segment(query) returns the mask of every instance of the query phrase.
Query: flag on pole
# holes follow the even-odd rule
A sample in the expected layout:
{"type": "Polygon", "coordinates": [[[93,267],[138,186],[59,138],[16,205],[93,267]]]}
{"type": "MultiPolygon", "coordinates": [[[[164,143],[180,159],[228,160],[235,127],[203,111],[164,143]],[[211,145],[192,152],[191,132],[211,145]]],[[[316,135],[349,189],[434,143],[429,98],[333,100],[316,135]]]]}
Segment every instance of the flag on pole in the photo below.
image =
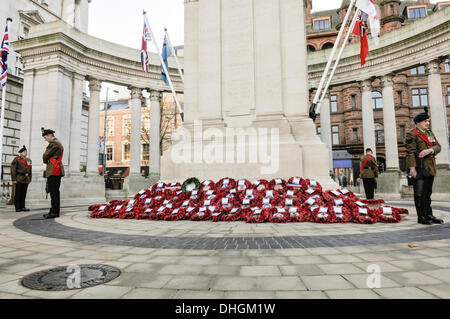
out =
{"type": "Polygon", "coordinates": [[[147,41],[151,41],[151,38],[149,30],[145,20],[144,19],[144,24],[142,40],[141,53],[141,58],[142,70],[145,72],[149,72],[149,60],[147,48],[147,41]]]}
{"type": "Polygon", "coordinates": [[[362,11],[368,15],[368,19],[370,27],[371,34],[375,44],[378,45],[380,36],[380,31],[381,29],[379,16],[373,0],[357,0],[356,6],[362,11]]]}
{"type": "MultiPolygon", "coordinates": [[[[169,73],[168,56],[169,58],[172,54],[172,52],[169,45],[168,44],[167,36],[165,34],[162,50],[162,57],[167,70],[169,73]]],[[[167,84],[165,85],[169,85],[168,79],[164,71],[164,69],[162,65],[161,68],[161,79],[167,84]]]]}
{"type": "Polygon", "coordinates": [[[5,28],[5,31],[2,40],[1,48],[0,69],[1,70],[0,77],[0,86],[5,86],[6,84],[8,67],[7,66],[7,60],[10,48],[8,32],[8,23],[5,28]]]}
{"type": "Polygon", "coordinates": [[[357,19],[355,26],[352,32],[353,33],[360,36],[360,40],[361,46],[360,50],[361,66],[365,65],[367,56],[369,51],[367,32],[367,30],[363,20],[361,14],[360,14],[357,19]]]}

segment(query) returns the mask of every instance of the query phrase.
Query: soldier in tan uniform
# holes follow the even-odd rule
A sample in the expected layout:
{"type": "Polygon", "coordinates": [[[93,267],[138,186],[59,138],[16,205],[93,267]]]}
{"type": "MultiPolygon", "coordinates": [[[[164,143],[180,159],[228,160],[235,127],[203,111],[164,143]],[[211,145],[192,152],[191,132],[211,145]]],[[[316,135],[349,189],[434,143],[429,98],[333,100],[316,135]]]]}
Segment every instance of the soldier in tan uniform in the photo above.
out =
{"type": "Polygon", "coordinates": [[[407,149],[407,154],[406,163],[409,170],[408,175],[413,179],[415,205],[418,217],[418,223],[429,225],[434,223],[439,224],[443,223],[443,220],[434,217],[432,213],[431,202],[431,197],[433,184],[436,173],[436,167],[435,156],[441,151],[441,147],[434,134],[430,129],[430,118],[428,114],[428,108],[425,108],[425,112],[419,114],[414,118],[415,128],[407,133],[405,141],[407,149]]]}
{"type": "Polygon", "coordinates": [[[362,178],[366,196],[366,199],[374,199],[374,190],[376,187],[376,180],[375,180],[378,176],[378,165],[376,159],[372,156],[373,152],[370,148],[366,149],[366,154],[361,160],[360,177],[362,178]]]}
{"type": "Polygon", "coordinates": [[[25,202],[28,186],[31,182],[32,178],[32,164],[31,160],[27,156],[27,150],[24,145],[19,151],[19,155],[12,161],[11,166],[11,177],[12,181],[15,186],[15,193],[14,200],[15,208],[16,212],[27,211],[31,211],[25,207],[25,202]]]}
{"type": "Polygon", "coordinates": [[[48,191],[51,197],[51,208],[49,214],[43,215],[46,219],[59,217],[60,213],[60,190],[61,179],[64,175],[64,169],[62,161],[64,149],[61,143],[54,135],[55,131],[42,128],[42,135],[49,144],[46,149],[43,155],[43,161],[46,165],[45,177],[47,178],[48,191]]]}

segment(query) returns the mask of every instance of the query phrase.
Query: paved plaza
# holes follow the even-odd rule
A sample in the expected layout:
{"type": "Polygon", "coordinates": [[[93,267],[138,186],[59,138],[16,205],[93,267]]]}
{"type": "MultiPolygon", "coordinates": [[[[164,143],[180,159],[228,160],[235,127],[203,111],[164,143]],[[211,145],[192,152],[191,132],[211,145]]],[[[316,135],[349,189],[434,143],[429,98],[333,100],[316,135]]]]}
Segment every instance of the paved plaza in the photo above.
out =
{"type": "Polygon", "coordinates": [[[0,298],[204,298],[208,299],[241,298],[450,298],[450,202],[434,202],[434,215],[445,220],[444,225],[426,226],[417,224],[415,212],[411,201],[395,201],[395,206],[409,209],[410,213],[400,224],[377,224],[373,225],[292,223],[288,224],[263,224],[195,222],[187,221],[173,222],[138,220],[91,219],[86,207],[65,207],[60,218],[55,220],[43,220],[42,215],[47,210],[36,208],[29,213],[14,213],[11,207],[2,207],[0,213],[0,298]],[[55,292],[32,290],[21,285],[22,278],[34,272],[74,264],[102,264],[117,267],[122,271],[119,277],[105,284],[89,288],[55,292]],[[366,280],[373,274],[367,271],[370,265],[376,265],[381,271],[381,287],[369,289],[366,280]]]}

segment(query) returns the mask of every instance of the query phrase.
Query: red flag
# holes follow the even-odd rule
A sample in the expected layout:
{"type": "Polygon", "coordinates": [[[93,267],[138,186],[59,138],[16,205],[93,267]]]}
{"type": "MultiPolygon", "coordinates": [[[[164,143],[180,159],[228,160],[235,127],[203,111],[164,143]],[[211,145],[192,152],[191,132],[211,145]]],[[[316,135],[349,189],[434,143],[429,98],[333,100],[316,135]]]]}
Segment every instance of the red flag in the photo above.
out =
{"type": "Polygon", "coordinates": [[[361,62],[361,66],[365,65],[367,56],[369,51],[367,32],[364,22],[361,16],[359,14],[358,19],[352,32],[353,33],[360,36],[360,42],[361,46],[360,53],[361,62]]]}

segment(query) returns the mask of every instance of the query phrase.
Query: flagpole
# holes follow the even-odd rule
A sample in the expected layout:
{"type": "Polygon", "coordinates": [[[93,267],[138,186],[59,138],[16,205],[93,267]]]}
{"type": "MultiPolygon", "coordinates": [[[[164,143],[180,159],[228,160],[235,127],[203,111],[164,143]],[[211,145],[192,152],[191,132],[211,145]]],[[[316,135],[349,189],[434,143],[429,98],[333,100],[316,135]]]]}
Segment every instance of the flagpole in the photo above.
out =
{"type": "Polygon", "coordinates": [[[145,21],[147,24],[156,49],[162,65],[164,72],[165,73],[169,83],[169,85],[172,91],[172,93],[178,109],[181,115],[182,119],[184,119],[184,114],[182,110],[175,91],[173,84],[171,80],[170,75],[167,69],[161,54],[161,52],[157,43],[156,39],[154,35],[151,27],[148,21],[145,10],[144,12],[144,17],[145,21]]]}
{"type": "MultiPolygon", "coordinates": [[[[352,33],[357,21],[358,16],[361,12],[362,11],[358,8],[354,16],[347,33],[343,44],[339,52],[335,62],[331,73],[329,77],[320,99],[319,104],[323,101],[325,97],[332,80],[345,48],[349,38],[350,34],[352,33]]],[[[344,25],[343,24],[342,28],[346,26],[344,25]]]]}
{"type": "MultiPolygon", "coordinates": [[[[0,127],[0,135],[1,139],[0,146],[0,170],[4,169],[3,168],[3,141],[4,121],[6,102],[6,81],[5,84],[2,88],[2,101],[1,106],[0,127]]],[[[6,26],[8,31],[8,43],[9,41],[9,22],[13,22],[11,18],[7,18],[6,26]]],[[[3,178],[3,173],[2,176],[3,178]]]]}
{"type": "Polygon", "coordinates": [[[176,54],[168,33],[167,28],[165,28],[165,34],[167,38],[168,42],[169,45],[172,51],[178,68],[179,74],[182,80],[182,81],[184,85],[184,76],[178,59],[177,54],[176,54]]]}

